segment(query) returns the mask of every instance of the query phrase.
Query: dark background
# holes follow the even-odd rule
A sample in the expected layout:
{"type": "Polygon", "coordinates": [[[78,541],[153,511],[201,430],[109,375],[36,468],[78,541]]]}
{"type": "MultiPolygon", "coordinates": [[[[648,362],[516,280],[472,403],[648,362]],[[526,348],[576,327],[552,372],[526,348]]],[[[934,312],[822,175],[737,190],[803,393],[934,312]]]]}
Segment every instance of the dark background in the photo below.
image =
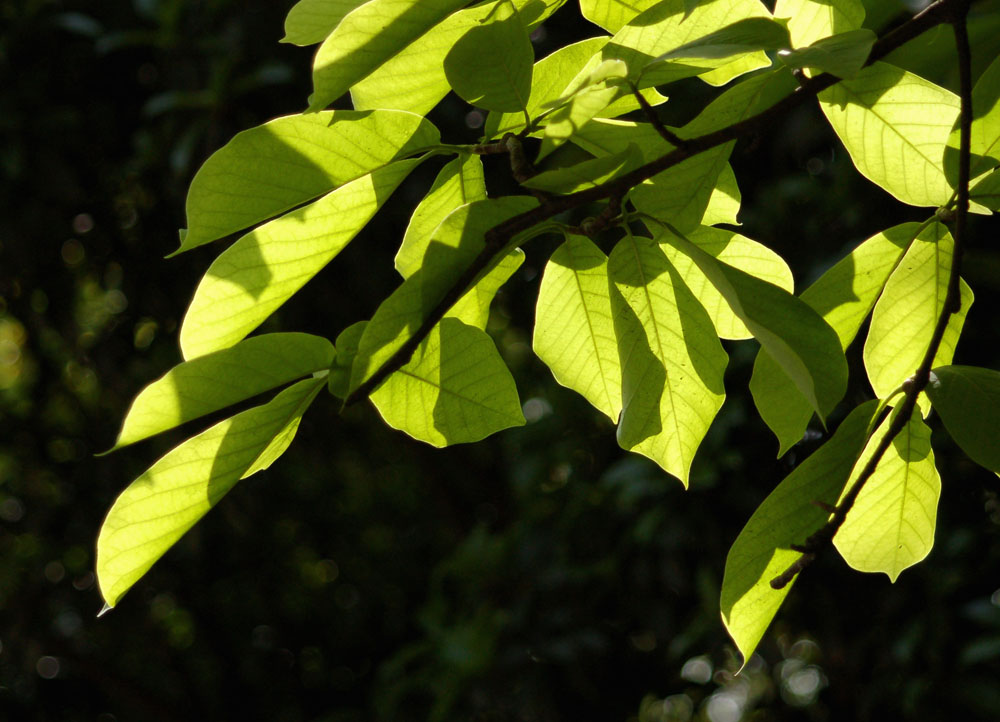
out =
{"type": "MultiPolygon", "coordinates": [[[[238,131],[305,107],[312,51],[278,44],[290,0],[141,0],[106,2],[0,2],[0,720],[121,720],[253,719],[321,722],[365,720],[827,720],[1000,718],[1000,521],[997,478],[969,464],[932,419],[943,486],[936,545],[929,558],[890,586],[885,576],[854,573],[831,551],[804,574],[744,674],[719,618],[718,595],[727,549],[757,504],[819,441],[806,441],[781,460],[746,391],[755,345],[730,343],[729,399],[697,457],[689,492],[647,460],[617,449],[612,426],[574,394],[558,386],[529,349],[537,277],[554,242],[541,239],[528,248],[528,260],[498,299],[490,329],[513,371],[533,422],[480,443],[437,451],[386,428],[370,405],[340,415],[329,396],[318,399],[282,461],[239,486],[143,578],[111,614],[96,619],[101,603],[93,575],[95,537],[107,508],[127,483],[186,435],[181,431],[104,458],[132,396],[179,360],[176,329],[199,277],[223,245],[219,242],[173,259],[187,185],[201,161],[238,131]]],[[[924,218],[858,176],[816,108],[809,106],[763,137],[739,144],[732,159],[744,194],[743,230],[788,258],[800,288],[857,242],[894,222],[924,218]]],[[[391,260],[407,219],[436,169],[428,167],[401,189],[363,235],[265,326],[334,336],[346,325],[369,316],[396,279],[391,260]]],[[[978,295],[956,361],[998,367],[1000,266],[996,221],[976,218],[966,276],[978,295]]],[[[954,89],[949,31],[925,36],[895,61],[954,89]]],[[[534,37],[538,58],[570,40],[599,33],[567,6],[534,37]]],[[[973,23],[977,71],[996,56],[996,2],[978,4],[973,23]]],[[[431,115],[449,141],[473,142],[462,104],[448,99],[431,115]]],[[[670,90],[669,121],[689,117],[711,94],[698,80],[670,90]]],[[[881,29],[905,11],[894,2],[878,2],[868,11],[872,28],[881,29]]],[[[869,395],[854,349],[850,405],[869,395]]]]}

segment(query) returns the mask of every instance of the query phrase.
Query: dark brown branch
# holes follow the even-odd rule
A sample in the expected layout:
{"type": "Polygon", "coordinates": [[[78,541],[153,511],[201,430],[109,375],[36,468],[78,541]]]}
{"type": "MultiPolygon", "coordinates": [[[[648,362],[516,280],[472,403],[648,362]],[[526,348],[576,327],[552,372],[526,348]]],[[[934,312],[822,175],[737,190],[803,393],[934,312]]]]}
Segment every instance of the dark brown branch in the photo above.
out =
{"type": "MultiPolygon", "coordinates": [[[[475,280],[508,246],[516,236],[565,211],[612,197],[623,197],[631,188],[695,155],[748,134],[764,131],[783,115],[840,81],[836,76],[824,73],[808,79],[791,94],[762,112],[714,132],[685,141],[684,145],[612,181],[568,195],[554,197],[544,204],[504,221],[487,232],[485,247],[445,294],[413,335],[378,369],[345,399],[344,405],[351,405],[366,397],[392,373],[406,364],[420,343],[475,280]]],[[[926,31],[942,23],[951,21],[956,5],[968,6],[969,0],[938,0],[923,11],[875,42],[866,64],[871,64],[926,31]]],[[[480,152],[505,152],[492,144],[484,144],[480,152]]]]}
{"type": "Polygon", "coordinates": [[[894,439],[909,423],[919,395],[929,383],[931,369],[952,314],[961,310],[960,276],[962,255],[964,251],[969,200],[970,155],[971,143],[972,99],[971,60],[966,21],[970,0],[957,0],[949,4],[947,20],[952,24],[956,40],[960,78],[960,138],[957,204],[954,215],[954,250],[945,300],[926,352],[916,373],[904,383],[904,400],[896,412],[885,434],[842,500],[834,509],[828,522],[809,537],[803,545],[793,547],[803,555],[769,583],[773,589],[781,589],[814,560],[817,553],[832,541],[864,486],[874,473],[880,461],[894,439]]]}

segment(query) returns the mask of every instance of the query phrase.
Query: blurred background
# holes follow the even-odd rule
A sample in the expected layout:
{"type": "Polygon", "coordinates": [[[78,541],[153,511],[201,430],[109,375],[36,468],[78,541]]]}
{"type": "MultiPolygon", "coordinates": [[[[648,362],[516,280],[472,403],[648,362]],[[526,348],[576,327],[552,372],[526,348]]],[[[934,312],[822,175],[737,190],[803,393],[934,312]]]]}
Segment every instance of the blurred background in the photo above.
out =
{"type": "MultiPolygon", "coordinates": [[[[710,720],[1000,719],[1000,499],[997,478],[971,465],[932,420],[943,487],[935,549],[891,586],[885,576],[854,573],[831,551],[807,570],[744,672],[719,618],[718,596],[728,546],[768,491],[824,439],[820,428],[781,460],[746,391],[755,345],[729,342],[728,401],[697,456],[689,492],[650,462],[617,449],[612,426],[551,376],[529,351],[534,298],[552,241],[535,241],[524,266],[498,298],[489,329],[514,372],[529,423],[478,444],[437,451],[386,428],[370,405],[340,415],[329,396],[313,404],[290,451],[274,467],[240,484],[104,618],[93,572],[96,534],[111,502],[132,479],[199,425],[105,457],[132,396],[180,360],[176,331],[194,287],[222,243],[163,261],[176,248],[187,185],[203,159],[238,131],[305,107],[312,51],[278,43],[291,0],[125,0],[114,2],[0,0],[0,720],[133,721],[236,719],[315,722],[375,720],[710,720]]],[[[801,288],[859,241],[892,223],[922,218],[858,176],[815,107],[807,107],[769,134],[738,145],[732,160],[744,195],[743,232],[786,256],[801,288]]],[[[408,217],[438,168],[426,164],[338,259],[267,323],[267,329],[303,330],[330,336],[370,314],[396,280],[391,261],[408,217]]],[[[977,295],[956,361],[1000,368],[998,223],[976,217],[966,276],[977,295]]],[[[932,31],[892,60],[954,89],[950,31],[932,31]]],[[[571,40],[599,34],[568,6],[533,35],[538,58],[571,40]]],[[[1000,7],[995,0],[977,4],[972,27],[977,71],[1000,51],[1000,7]]],[[[431,115],[449,141],[474,142],[482,116],[449,99],[431,115]]],[[[671,93],[667,122],[684,122],[715,92],[694,79],[671,93]]],[[[869,3],[869,26],[882,30],[912,9],[890,0],[869,3]]],[[[870,395],[854,352],[850,405],[870,395]]],[[[497,165],[491,188],[503,190],[497,165]]]]}

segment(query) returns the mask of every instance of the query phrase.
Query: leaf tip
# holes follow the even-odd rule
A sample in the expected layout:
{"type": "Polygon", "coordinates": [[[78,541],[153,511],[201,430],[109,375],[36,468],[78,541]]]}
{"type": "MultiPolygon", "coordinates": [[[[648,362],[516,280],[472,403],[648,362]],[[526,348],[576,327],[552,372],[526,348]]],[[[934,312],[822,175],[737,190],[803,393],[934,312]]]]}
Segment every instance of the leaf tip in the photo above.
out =
{"type": "Polygon", "coordinates": [[[114,608],[114,606],[106,601],[103,606],[96,616],[98,618],[102,617],[114,608]]]}

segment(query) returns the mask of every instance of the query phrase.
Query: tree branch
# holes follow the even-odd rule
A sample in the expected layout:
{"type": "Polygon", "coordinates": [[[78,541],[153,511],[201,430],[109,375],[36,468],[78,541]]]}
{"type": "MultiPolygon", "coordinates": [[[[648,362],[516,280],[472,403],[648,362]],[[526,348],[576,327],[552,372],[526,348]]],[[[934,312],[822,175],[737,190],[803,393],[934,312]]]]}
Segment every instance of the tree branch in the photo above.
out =
{"type": "MultiPolygon", "coordinates": [[[[407,363],[418,346],[481,273],[487,269],[517,235],[563,212],[594,202],[614,197],[623,197],[631,188],[687,159],[710,149],[752,133],[761,132],[782,116],[841,80],[834,75],[824,73],[807,79],[791,94],[762,112],[714,132],[684,141],[684,145],[609,182],[567,195],[550,198],[546,203],[502,222],[486,233],[484,248],[438,302],[414,334],[380,367],[345,399],[344,406],[356,403],[367,396],[392,373],[407,363]]],[[[967,9],[969,0],[937,0],[920,13],[885,35],[874,44],[866,65],[873,63],[928,30],[944,22],[951,22],[957,5],[967,9]]],[[[507,144],[503,141],[483,147],[483,152],[504,152],[499,146],[507,144]]]]}
{"type": "Polygon", "coordinates": [[[961,309],[960,277],[962,256],[964,251],[969,199],[972,104],[971,56],[966,23],[970,0],[958,0],[949,4],[947,21],[951,23],[955,34],[960,74],[960,139],[957,202],[954,223],[954,250],[945,300],[926,352],[917,371],[904,385],[905,396],[886,433],[841,502],[834,509],[830,520],[807,539],[803,545],[793,547],[803,555],[769,583],[773,589],[781,589],[814,560],[817,553],[833,540],[864,486],[874,473],[883,456],[895,438],[909,423],[919,395],[929,383],[931,368],[952,315],[961,309]]]}

